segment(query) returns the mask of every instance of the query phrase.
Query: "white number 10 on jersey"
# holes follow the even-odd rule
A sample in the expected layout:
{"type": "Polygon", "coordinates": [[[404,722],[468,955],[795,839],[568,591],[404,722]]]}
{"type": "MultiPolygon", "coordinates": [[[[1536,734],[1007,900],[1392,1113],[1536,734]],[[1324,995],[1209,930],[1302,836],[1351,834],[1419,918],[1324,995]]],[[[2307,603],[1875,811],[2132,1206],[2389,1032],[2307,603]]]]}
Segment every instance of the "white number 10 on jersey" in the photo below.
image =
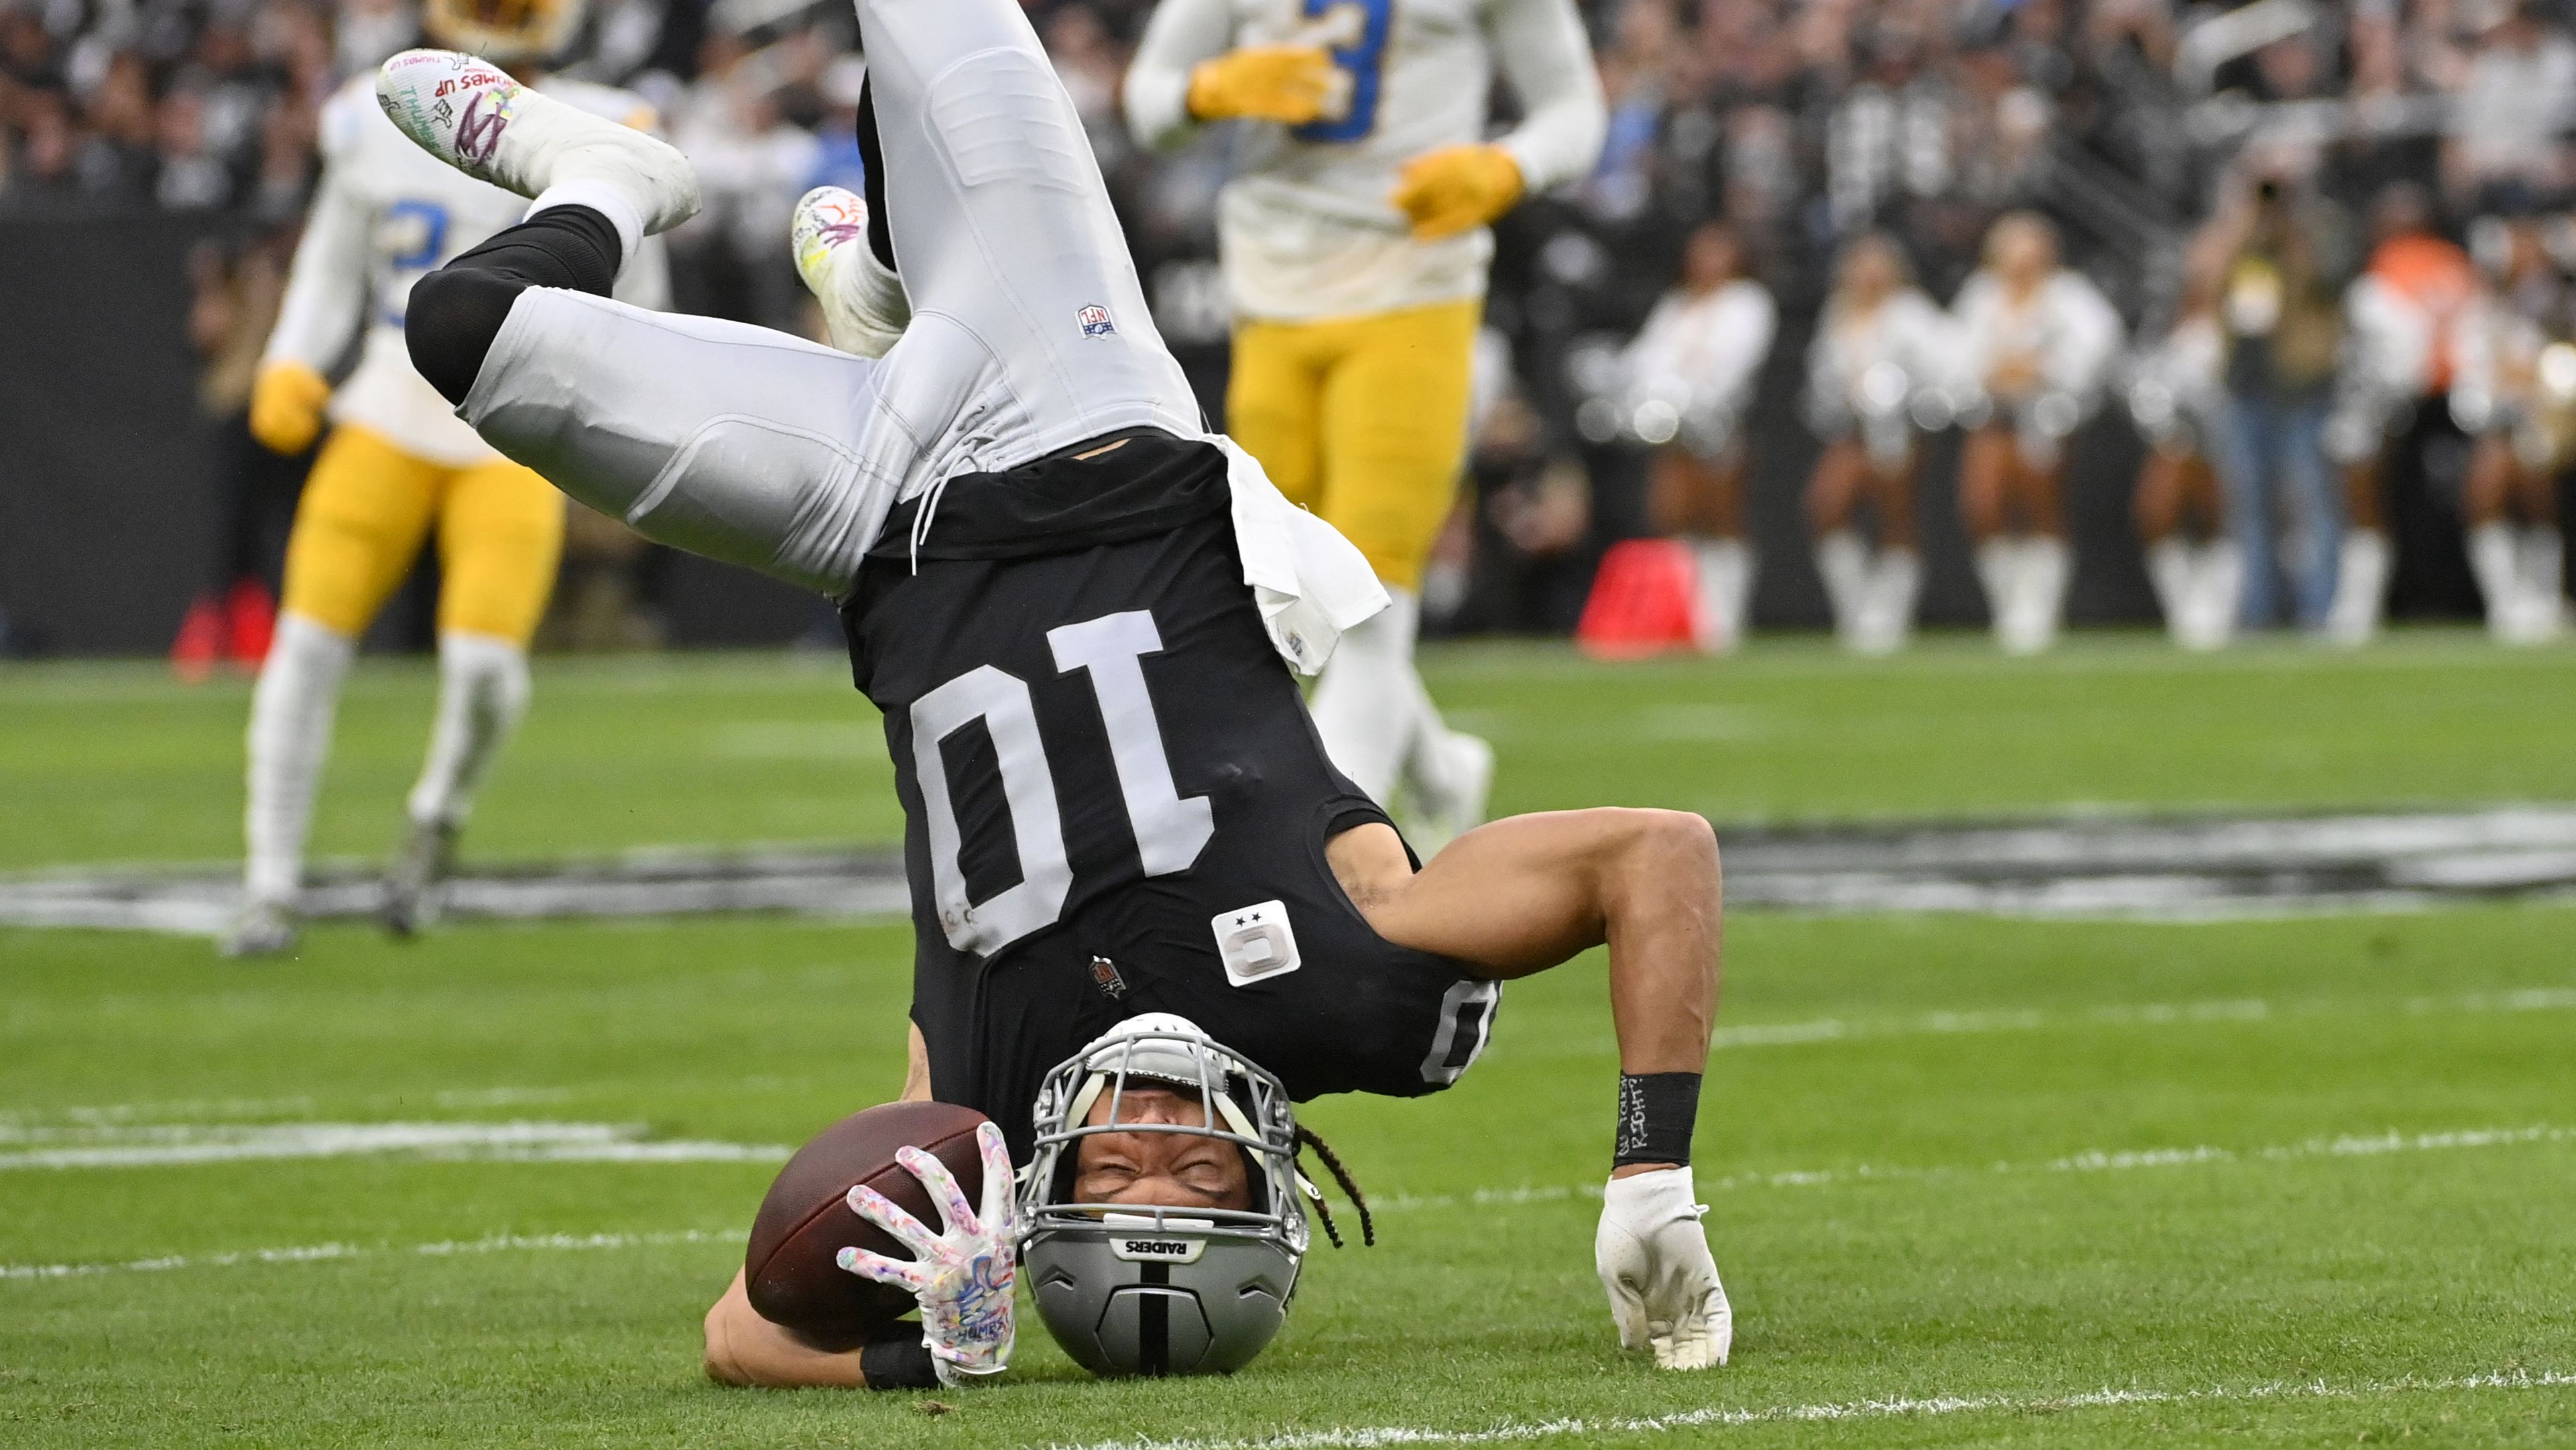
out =
{"type": "MultiPolygon", "coordinates": [[[[910,711],[916,778],[923,796],[938,915],[948,943],[983,958],[1059,920],[1073,883],[1053,777],[1026,682],[989,664],[953,679],[917,699],[910,711]],[[994,746],[1021,871],[1021,881],[980,903],[971,901],[961,857],[961,834],[942,751],[945,739],[980,719],[994,746]]],[[[1135,609],[1051,629],[1047,637],[1059,673],[1087,672],[1110,744],[1112,763],[1147,877],[1188,870],[1214,833],[1208,797],[1179,797],[1140,661],[1164,648],[1150,612],[1135,609]]]]}

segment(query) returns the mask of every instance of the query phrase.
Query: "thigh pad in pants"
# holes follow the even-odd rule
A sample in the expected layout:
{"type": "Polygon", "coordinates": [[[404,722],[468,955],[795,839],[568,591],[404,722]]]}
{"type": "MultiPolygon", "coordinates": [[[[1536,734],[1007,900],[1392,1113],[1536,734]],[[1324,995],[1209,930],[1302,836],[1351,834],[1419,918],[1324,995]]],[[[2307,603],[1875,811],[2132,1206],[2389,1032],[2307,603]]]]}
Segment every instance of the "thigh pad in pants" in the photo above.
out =
{"type": "Polygon", "coordinates": [[[915,447],[879,404],[878,364],[750,325],[657,313],[559,288],[522,292],[460,411],[488,442],[588,505],[661,542],[837,597],[848,592],[915,447]]]}

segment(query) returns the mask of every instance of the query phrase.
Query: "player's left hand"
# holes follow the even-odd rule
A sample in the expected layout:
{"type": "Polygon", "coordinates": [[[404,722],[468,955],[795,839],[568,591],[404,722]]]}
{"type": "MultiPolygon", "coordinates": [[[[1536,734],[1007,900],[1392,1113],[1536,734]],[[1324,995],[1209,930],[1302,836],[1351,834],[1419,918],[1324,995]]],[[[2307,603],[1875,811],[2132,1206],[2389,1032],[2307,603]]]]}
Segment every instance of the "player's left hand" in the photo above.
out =
{"type": "Polygon", "coordinates": [[[1409,216],[1416,240],[1434,241],[1482,226],[1508,210],[1523,194],[1524,180],[1518,163],[1507,149],[1487,142],[1440,147],[1416,157],[1404,166],[1390,202],[1409,216]]]}
{"type": "Polygon", "coordinates": [[[936,1157],[913,1146],[898,1150],[897,1161],[920,1181],[945,1219],[946,1231],[939,1234],[864,1184],[851,1189],[847,1200],[852,1211],[884,1228],[916,1256],[911,1261],[896,1260],[853,1247],[842,1248],[836,1262],[849,1273],[912,1291],[921,1309],[926,1342],[941,1382],[951,1386],[1004,1371],[1015,1342],[1014,1307],[1017,1231],[1012,1167],[999,1129],[987,1121],[976,1130],[983,1168],[981,1213],[968,1203],[954,1177],[936,1157]]]}
{"type": "Polygon", "coordinates": [[[332,388],[320,373],[304,363],[283,360],[264,364],[255,375],[247,425],[257,441],[276,453],[292,456],[309,447],[321,429],[332,388]]]}
{"type": "Polygon", "coordinates": [[[1733,1318],[1699,1219],[1707,1208],[1695,1202],[1690,1170],[1685,1166],[1612,1179],[1607,1186],[1596,1241],[1596,1269],[1609,1298],[1623,1349],[1652,1349],[1661,1369],[1696,1369],[1725,1365],[1731,1348],[1733,1318]]]}

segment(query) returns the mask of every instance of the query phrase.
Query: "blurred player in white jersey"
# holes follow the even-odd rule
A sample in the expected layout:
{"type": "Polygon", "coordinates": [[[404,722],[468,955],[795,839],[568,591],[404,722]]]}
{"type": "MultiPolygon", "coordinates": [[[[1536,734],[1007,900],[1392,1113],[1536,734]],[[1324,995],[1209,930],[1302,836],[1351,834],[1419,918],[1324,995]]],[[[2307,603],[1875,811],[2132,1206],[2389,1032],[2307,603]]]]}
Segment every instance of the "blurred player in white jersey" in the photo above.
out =
{"type": "Polygon", "coordinates": [[[1999,642],[2008,653],[2028,654],[2049,648],[2060,629],[2071,568],[2062,499],[2067,439],[2098,405],[2124,330],[2112,305],[2084,275],[2060,264],[2055,230],[2034,212],[2016,212],[1999,219],[1988,233],[1983,266],[1964,285],[1951,308],[1962,349],[1961,365],[1975,383],[1960,464],[1961,507],[1999,642]]]}
{"type": "MultiPolygon", "coordinates": [[[[402,330],[409,291],[416,280],[521,218],[527,202],[429,158],[380,114],[369,76],[357,77],[327,103],[320,122],[325,170],[253,393],[251,429],[280,453],[302,451],[329,420],[331,429],[304,490],[288,549],[280,622],[255,693],[249,735],[246,906],[224,948],[230,956],[265,955],[293,948],[303,855],[342,681],[358,640],[436,528],[443,574],[438,616],[441,694],[426,764],[408,802],[409,828],[386,878],[385,924],[400,935],[417,929],[430,888],[445,870],[477,785],[524,710],[530,689],[525,650],[551,593],[563,534],[563,500],[542,478],[487,446],[410,365],[402,330]],[[357,365],[335,388],[328,376],[359,338],[357,365]]],[[[468,48],[529,78],[578,28],[582,0],[431,0],[423,24],[441,43],[468,48]]],[[[542,79],[547,94],[627,125],[651,128],[651,109],[633,94],[570,80],[542,79]]],[[[644,306],[667,306],[667,273],[657,244],[626,270],[619,295],[644,306]]]]}
{"type": "Polygon", "coordinates": [[[1755,563],[1744,525],[1743,482],[1747,462],[1742,425],[1776,332],[1776,305],[1769,290],[1753,278],[1743,243],[1727,224],[1709,221],[1693,231],[1685,249],[1680,285],[1661,298],[1623,356],[1627,387],[1624,428],[1654,450],[1649,469],[1649,511],[1655,530],[1687,541],[1696,563],[1695,635],[1703,652],[1732,651],[1745,631],[1755,563]]]}
{"type": "Polygon", "coordinates": [[[1408,782],[1436,840],[1481,820],[1492,755],[1483,742],[1445,729],[1411,663],[1424,565],[1453,501],[1466,441],[1472,355],[1493,243],[1486,225],[1526,195],[1583,174],[1596,160],[1607,122],[1587,38],[1570,0],[1161,0],[1124,86],[1129,126],[1146,146],[1176,145],[1206,121],[1246,120],[1239,171],[1219,199],[1221,260],[1237,318],[1226,427],[1291,500],[1314,510],[1359,546],[1392,594],[1395,605],[1344,638],[1310,705],[1335,764],[1381,803],[1408,782]],[[1523,122],[1489,143],[1488,95],[1498,67],[1521,101],[1523,122]]]}

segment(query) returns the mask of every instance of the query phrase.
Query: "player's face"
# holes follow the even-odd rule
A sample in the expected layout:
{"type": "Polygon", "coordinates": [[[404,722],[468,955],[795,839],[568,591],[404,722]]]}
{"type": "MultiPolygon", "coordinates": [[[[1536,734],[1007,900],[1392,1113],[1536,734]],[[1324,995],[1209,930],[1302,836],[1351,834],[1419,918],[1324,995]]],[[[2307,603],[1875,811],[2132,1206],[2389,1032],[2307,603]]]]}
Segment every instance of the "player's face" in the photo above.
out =
{"type": "MultiPolygon", "coordinates": [[[[1251,1206],[1248,1173],[1242,1152],[1230,1143],[1198,1135],[1162,1132],[1088,1134],[1077,1142],[1075,1201],[1185,1208],[1247,1209],[1251,1206]]],[[[1117,1122],[1204,1126],[1207,1120],[1197,1095],[1131,1084],[1117,1099],[1117,1122]]],[[[1086,1118],[1086,1127],[1110,1124],[1111,1099],[1105,1093],[1086,1118]]]]}

